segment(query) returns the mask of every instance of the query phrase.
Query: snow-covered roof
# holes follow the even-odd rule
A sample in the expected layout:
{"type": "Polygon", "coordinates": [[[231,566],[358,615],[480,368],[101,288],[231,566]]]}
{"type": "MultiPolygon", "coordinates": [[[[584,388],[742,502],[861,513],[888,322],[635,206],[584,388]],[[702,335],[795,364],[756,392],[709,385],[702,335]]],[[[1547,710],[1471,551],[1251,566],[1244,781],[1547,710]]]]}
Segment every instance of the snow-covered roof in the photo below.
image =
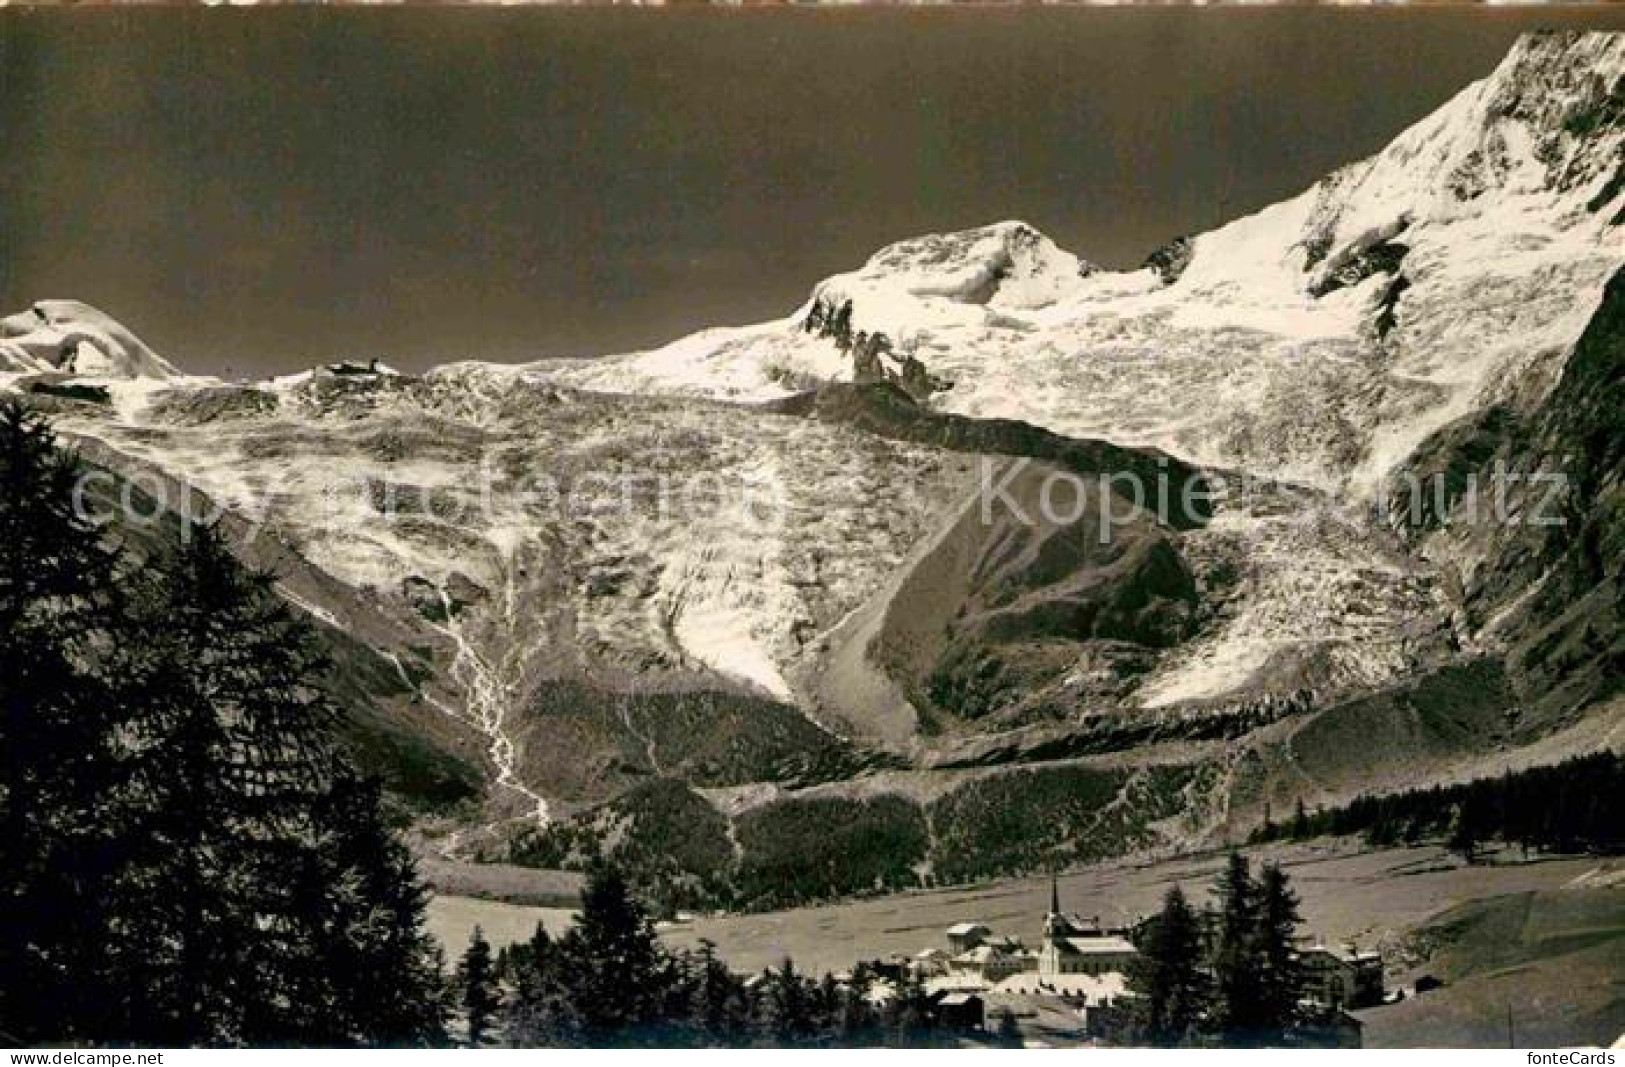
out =
{"type": "Polygon", "coordinates": [[[980,923],[968,922],[962,922],[948,928],[946,932],[948,936],[955,937],[966,936],[975,933],[987,934],[991,932],[990,928],[980,923]]]}
{"type": "Polygon", "coordinates": [[[1134,944],[1121,936],[1068,937],[1057,944],[1063,951],[1083,955],[1101,955],[1134,954],[1138,952],[1134,944]]]}
{"type": "Polygon", "coordinates": [[[1123,995],[1128,991],[1126,977],[1116,971],[1098,975],[1078,974],[1042,974],[1031,972],[1024,972],[1004,979],[995,986],[993,992],[1000,994],[1035,996],[1062,996],[1083,1000],[1092,1006],[1123,995]]]}
{"type": "Polygon", "coordinates": [[[952,958],[952,962],[957,963],[975,964],[979,965],[986,962],[999,951],[993,946],[983,945],[959,954],[952,958]]]}
{"type": "Polygon", "coordinates": [[[1299,956],[1303,957],[1313,955],[1324,955],[1345,963],[1372,963],[1381,961],[1380,953],[1369,950],[1356,950],[1345,947],[1340,948],[1318,943],[1300,950],[1299,956]]]}

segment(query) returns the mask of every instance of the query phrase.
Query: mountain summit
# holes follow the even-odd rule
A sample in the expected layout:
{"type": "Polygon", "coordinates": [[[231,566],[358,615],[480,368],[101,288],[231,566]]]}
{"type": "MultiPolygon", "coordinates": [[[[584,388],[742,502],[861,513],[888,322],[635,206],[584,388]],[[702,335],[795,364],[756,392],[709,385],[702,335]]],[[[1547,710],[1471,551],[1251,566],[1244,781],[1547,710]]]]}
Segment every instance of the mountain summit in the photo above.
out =
{"type": "Polygon", "coordinates": [[[172,378],[178,372],[117,320],[90,305],[72,300],[44,300],[36,302],[29,310],[0,319],[0,373],[61,372],[99,379],[172,378]]]}
{"type": "Polygon", "coordinates": [[[555,379],[591,388],[762,400],[851,374],[827,339],[798,330],[814,303],[851,303],[851,329],[881,334],[955,387],[940,399],[943,409],[974,416],[1019,418],[1062,433],[1156,446],[1203,464],[1269,470],[1326,486],[1351,485],[1366,494],[1429,433],[1468,410],[1507,400],[1530,405],[1544,396],[1625,248],[1625,36],[1593,33],[1525,36],[1497,68],[1368,159],[1338,170],[1295,198],[1157,251],[1135,272],[1099,272],[1019,222],[901,242],[877,253],[863,268],[816,285],[810,304],[779,323],[699,334],[652,352],[550,370],[555,379]]]}

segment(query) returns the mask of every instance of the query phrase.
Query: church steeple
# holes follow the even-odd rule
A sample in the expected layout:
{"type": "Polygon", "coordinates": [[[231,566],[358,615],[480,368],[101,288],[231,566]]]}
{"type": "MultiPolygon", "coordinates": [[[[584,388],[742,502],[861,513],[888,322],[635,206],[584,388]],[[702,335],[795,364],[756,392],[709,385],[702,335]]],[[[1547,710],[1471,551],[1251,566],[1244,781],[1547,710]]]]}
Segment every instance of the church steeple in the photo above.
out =
{"type": "Polygon", "coordinates": [[[1069,936],[1069,924],[1061,912],[1059,899],[1058,878],[1052,872],[1051,899],[1049,911],[1045,918],[1044,927],[1046,938],[1052,941],[1069,936]]]}

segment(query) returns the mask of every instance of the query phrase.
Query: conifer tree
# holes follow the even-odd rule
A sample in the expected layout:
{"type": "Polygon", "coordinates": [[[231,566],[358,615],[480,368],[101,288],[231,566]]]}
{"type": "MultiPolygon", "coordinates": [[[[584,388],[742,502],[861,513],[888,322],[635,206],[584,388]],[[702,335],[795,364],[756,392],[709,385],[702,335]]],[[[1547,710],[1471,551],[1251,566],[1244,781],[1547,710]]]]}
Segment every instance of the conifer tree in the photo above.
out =
{"type": "Polygon", "coordinates": [[[1301,796],[1295,803],[1290,835],[1293,840],[1302,840],[1308,838],[1311,832],[1309,819],[1301,796]]]}
{"type": "Polygon", "coordinates": [[[424,1043],[439,1041],[444,1013],[438,956],[422,931],[424,897],[409,856],[385,824],[379,790],[344,771],[330,728],[336,710],[320,688],[325,666],[306,626],[274,592],[272,579],[239,566],[217,529],[178,527],[184,542],[173,558],[150,548],[144,561],[108,549],[82,507],[79,464],[58,450],[47,425],[13,402],[0,402],[0,753],[0,1029],[24,1039],[176,1045],[424,1043]]]}
{"type": "Polygon", "coordinates": [[[852,982],[843,990],[835,1024],[837,1043],[844,1047],[867,1047],[878,1043],[878,1021],[876,1013],[867,998],[869,984],[858,981],[856,973],[852,982]]]}
{"type": "Polygon", "coordinates": [[[1134,961],[1129,976],[1131,989],[1138,995],[1138,1025],[1148,1043],[1163,1047],[1174,1047],[1189,1041],[1203,1022],[1208,1006],[1209,983],[1202,970],[1203,944],[1199,918],[1177,884],[1166,893],[1163,907],[1152,926],[1140,956],[1134,961]]]}
{"type": "Polygon", "coordinates": [[[1252,1045],[1262,1040],[1265,1020],[1260,999],[1262,972],[1257,935],[1259,910],[1257,886],[1252,878],[1247,858],[1233,851],[1214,889],[1220,908],[1213,964],[1215,979],[1215,1012],[1221,1034],[1229,1045],[1252,1045]]]}
{"type": "Polygon", "coordinates": [[[749,1027],[750,1003],[742,982],[718,957],[715,943],[702,938],[699,949],[694,955],[689,1010],[700,1044],[718,1047],[732,1047],[744,1042],[749,1027]]]}
{"type": "MultiPolygon", "coordinates": [[[[423,928],[428,898],[407,848],[385,823],[380,785],[342,767],[315,810],[319,841],[309,868],[307,907],[320,918],[314,943],[321,951],[308,962],[319,980],[325,980],[331,1013],[322,1043],[433,1047],[445,1042],[446,993],[442,953],[423,928]]],[[[321,1001],[308,996],[301,1006],[309,1016],[321,1001]]]]}
{"type": "Polygon", "coordinates": [[[909,971],[898,984],[896,995],[888,1005],[887,1020],[891,1043],[897,1047],[912,1048],[928,1047],[935,1042],[929,1000],[920,980],[909,971]]]}
{"type": "Polygon", "coordinates": [[[108,661],[116,646],[108,621],[120,613],[118,555],[104,547],[92,522],[75,507],[82,468],[73,456],[60,452],[48,423],[15,400],[0,400],[0,755],[0,971],[0,1028],[22,1039],[59,1040],[95,1037],[116,985],[104,922],[111,910],[126,765],[116,740],[127,725],[125,701],[117,699],[108,661]]]}
{"type": "Polygon", "coordinates": [[[467,1023],[467,1044],[474,1048],[481,1048],[489,1035],[492,1018],[501,1005],[500,994],[490,947],[480,927],[476,926],[471,936],[470,943],[460,963],[458,975],[461,992],[461,1000],[467,1023]]]}
{"type": "Polygon", "coordinates": [[[615,867],[603,866],[591,873],[583,894],[583,907],[576,923],[560,943],[566,980],[587,1041],[628,1042],[647,1040],[660,1021],[658,1012],[669,977],[666,961],[645,909],[632,895],[624,877],[615,867]]]}
{"type": "Polygon", "coordinates": [[[832,974],[827,972],[812,984],[812,1012],[814,1028],[825,1042],[832,1041],[838,1028],[841,1013],[842,1001],[840,985],[832,974]]]}
{"type": "MultiPolygon", "coordinates": [[[[1468,799],[1454,807],[1447,847],[1462,857],[1467,864],[1477,863],[1479,845],[1481,838],[1477,807],[1468,799]]],[[[1564,797],[1553,798],[1560,804],[1564,797]]],[[[1562,833],[1561,829],[1555,836],[1560,837],[1562,833]]],[[[1560,824],[1565,821],[1560,818],[1557,820],[1560,824]]]]}
{"type": "Polygon", "coordinates": [[[559,947],[539,923],[530,943],[514,947],[510,954],[512,996],[505,1011],[507,1042],[512,1047],[567,1047],[578,1043],[582,1024],[575,1011],[570,991],[564,981],[562,958],[559,947]]]}
{"type": "Polygon", "coordinates": [[[1270,863],[1262,867],[1258,889],[1258,919],[1259,995],[1263,1043],[1279,1045],[1297,1022],[1301,979],[1295,946],[1297,927],[1301,919],[1298,909],[1299,900],[1291,887],[1288,877],[1278,864],[1270,863]]]}
{"type": "Polygon", "coordinates": [[[766,971],[762,988],[762,1022],[765,1034],[774,1045],[785,1047],[805,1044],[814,1027],[813,992],[806,979],[796,970],[792,960],[785,958],[779,967],[766,971]]]}
{"type": "Polygon", "coordinates": [[[144,783],[158,802],[150,837],[159,881],[174,887],[168,900],[153,916],[168,926],[155,932],[176,954],[162,979],[154,1015],[176,1043],[283,1043],[326,1015],[307,1012],[306,1003],[328,997],[325,948],[307,885],[289,874],[313,869],[318,809],[334,771],[333,706],[317,685],[326,665],[313,650],[310,631],[275,593],[271,576],[245,569],[234,559],[217,527],[193,527],[168,574],[160,604],[155,675],[146,685],[160,737],[144,752],[144,783]]]}

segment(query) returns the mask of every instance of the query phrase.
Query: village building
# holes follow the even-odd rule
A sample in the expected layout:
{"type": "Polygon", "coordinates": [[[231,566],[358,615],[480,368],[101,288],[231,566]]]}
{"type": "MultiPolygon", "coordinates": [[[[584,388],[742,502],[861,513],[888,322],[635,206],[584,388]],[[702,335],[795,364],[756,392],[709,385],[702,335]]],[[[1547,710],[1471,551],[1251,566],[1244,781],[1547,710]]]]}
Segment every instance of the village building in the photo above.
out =
{"type": "Polygon", "coordinates": [[[954,957],[970,951],[981,945],[983,941],[992,935],[991,929],[983,924],[970,922],[963,922],[950,927],[946,932],[949,954],[954,957]]]}
{"type": "Polygon", "coordinates": [[[931,998],[932,1011],[940,1024],[957,1031],[972,1031],[984,1029],[985,1020],[985,1002],[981,996],[968,992],[942,992],[931,998]]]}
{"type": "MultiPolygon", "coordinates": [[[[1013,936],[997,934],[987,925],[972,921],[958,923],[945,931],[946,948],[929,946],[907,962],[909,968],[954,1027],[971,1030],[985,1025],[986,1005],[1024,1005],[1027,1013],[1048,1007],[1079,1019],[1080,1031],[1096,1041],[1119,1043],[1130,1039],[1133,995],[1128,977],[1139,954],[1136,943],[1156,917],[1140,921],[1137,927],[1115,928],[1062,910],[1057,882],[1052,878],[1051,897],[1037,948],[1029,948],[1013,936]]],[[[1384,995],[1382,959],[1379,954],[1315,944],[1297,950],[1302,976],[1300,996],[1308,1010],[1304,1023],[1294,1029],[1289,1042],[1300,1047],[1357,1048],[1362,1044],[1361,1023],[1347,1011],[1381,1003],[1384,995]]],[[[1200,914],[1208,936],[1217,913],[1209,910],[1200,914]]]]}
{"type": "Polygon", "coordinates": [[[914,971],[933,993],[986,993],[1012,997],[1057,998],[1082,1008],[1109,1004],[1126,994],[1128,969],[1138,952],[1125,930],[1104,928],[1098,919],[1088,921],[1061,911],[1057,885],[1052,881],[1051,905],[1044,919],[1043,940],[1037,949],[1028,948],[1016,937],[995,934],[989,926],[974,922],[960,922],[946,931],[947,951],[928,947],[912,960],[914,971]]]}
{"type": "Polygon", "coordinates": [[[948,974],[953,975],[976,975],[988,986],[995,985],[1012,975],[1021,973],[1030,966],[1036,969],[1038,957],[1028,951],[1018,942],[1011,943],[1010,939],[1002,939],[1003,943],[984,943],[969,951],[953,957],[948,962],[948,974]]]}
{"type": "Polygon", "coordinates": [[[1305,1047],[1333,1049],[1363,1049],[1363,1022],[1341,1009],[1332,1012],[1320,1021],[1305,1028],[1298,1042],[1305,1047]]]}
{"type": "Polygon", "coordinates": [[[1359,1008],[1380,1004],[1384,997],[1383,963],[1380,954],[1372,951],[1335,950],[1320,943],[1300,950],[1298,958],[1301,977],[1301,995],[1305,1000],[1329,1008],[1359,1008]]]}
{"type": "Polygon", "coordinates": [[[1079,1008],[1096,1008],[1114,1003],[1128,993],[1127,976],[1121,973],[1094,975],[1079,973],[1055,974],[1047,975],[1035,972],[1027,972],[1008,978],[994,987],[994,992],[1007,996],[1060,998],[1079,1008]]]}
{"type": "Polygon", "coordinates": [[[1097,977],[1110,974],[1125,974],[1139,952],[1123,931],[1105,929],[1097,919],[1087,922],[1061,911],[1057,884],[1052,880],[1051,906],[1044,923],[1044,942],[1038,953],[1038,975],[1051,978],[1068,975],[1085,975],[1097,977]]]}

